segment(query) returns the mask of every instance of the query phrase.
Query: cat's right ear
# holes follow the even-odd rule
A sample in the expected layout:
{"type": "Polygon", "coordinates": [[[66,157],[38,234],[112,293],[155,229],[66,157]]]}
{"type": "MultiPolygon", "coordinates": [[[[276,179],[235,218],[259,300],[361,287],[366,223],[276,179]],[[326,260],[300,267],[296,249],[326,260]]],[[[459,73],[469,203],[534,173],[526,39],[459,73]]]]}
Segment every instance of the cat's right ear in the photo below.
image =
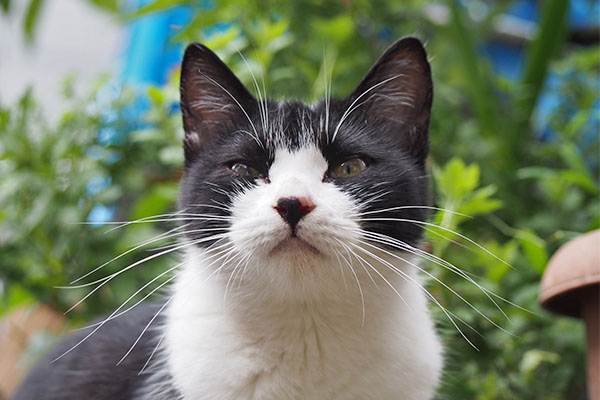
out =
{"type": "Polygon", "coordinates": [[[254,109],[256,102],[254,98],[229,68],[220,60],[218,56],[205,46],[197,42],[188,46],[185,52],[181,68],[180,95],[180,102],[185,133],[184,146],[186,160],[190,160],[193,156],[212,142],[223,132],[226,127],[234,128],[240,117],[245,119],[244,110],[254,109]]]}

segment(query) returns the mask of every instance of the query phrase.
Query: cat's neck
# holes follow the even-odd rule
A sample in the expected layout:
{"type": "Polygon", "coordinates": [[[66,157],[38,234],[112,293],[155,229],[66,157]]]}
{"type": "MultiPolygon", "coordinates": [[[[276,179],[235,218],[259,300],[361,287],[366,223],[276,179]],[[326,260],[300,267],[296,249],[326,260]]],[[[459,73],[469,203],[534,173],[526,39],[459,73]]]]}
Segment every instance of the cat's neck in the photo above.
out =
{"type": "MultiPolygon", "coordinates": [[[[225,298],[223,281],[203,267],[204,258],[188,254],[188,262],[174,286],[174,295],[167,311],[165,353],[175,387],[187,398],[199,399],[230,398],[280,398],[280,393],[295,393],[289,398],[396,398],[400,387],[405,394],[402,399],[426,399],[437,382],[441,360],[439,344],[434,336],[425,300],[420,288],[405,278],[391,281],[401,295],[402,299],[380,279],[376,279],[377,286],[363,276],[360,292],[346,276],[347,292],[341,279],[339,287],[332,286],[330,295],[311,301],[285,301],[254,291],[237,292],[233,287],[225,298]]],[[[333,268],[337,265],[323,265],[322,268],[333,268]]]]}

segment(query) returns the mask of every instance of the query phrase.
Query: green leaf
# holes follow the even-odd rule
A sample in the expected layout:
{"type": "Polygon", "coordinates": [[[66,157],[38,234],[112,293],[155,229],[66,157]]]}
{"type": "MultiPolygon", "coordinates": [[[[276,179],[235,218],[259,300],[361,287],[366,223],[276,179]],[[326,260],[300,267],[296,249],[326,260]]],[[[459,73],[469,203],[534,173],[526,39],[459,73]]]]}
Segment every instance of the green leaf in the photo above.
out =
{"type": "Polygon", "coordinates": [[[498,107],[493,104],[494,98],[492,94],[491,85],[487,78],[488,74],[483,73],[482,68],[482,60],[477,54],[477,46],[472,32],[473,28],[468,29],[465,20],[465,8],[459,1],[453,0],[450,3],[451,22],[450,25],[454,38],[454,42],[456,49],[459,53],[458,57],[466,73],[467,78],[465,82],[468,86],[467,88],[468,92],[471,97],[471,105],[475,110],[478,121],[482,129],[481,133],[484,135],[489,135],[495,132],[500,125],[497,122],[498,119],[496,114],[498,107]]]}
{"type": "Polygon", "coordinates": [[[530,265],[541,275],[545,269],[549,259],[545,241],[540,238],[530,229],[525,229],[527,230],[520,231],[518,235],[518,239],[521,246],[530,265]]]}
{"type": "Polygon", "coordinates": [[[556,170],[544,167],[525,167],[517,170],[517,177],[520,179],[534,179],[543,180],[552,179],[556,177],[558,172],[556,170]]]}
{"type": "Polygon", "coordinates": [[[457,211],[470,216],[473,217],[477,215],[490,213],[501,208],[503,203],[499,200],[495,199],[490,199],[491,196],[496,193],[497,189],[495,185],[490,185],[479,189],[474,192],[458,207],[457,211]]]}
{"type": "Polygon", "coordinates": [[[159,105],[163,105],[165,100],[165,94],[161,89],[161,88],[154,86],[150,86],[147,91],[147,93],[150,98],[155,104],[159,105]]]}
{"type": "Polygon", "coordinates": [[[37,23],[40,15],[41,9],[44,3],[44,0],[30,0],[27,10],[25,15],[23,28],[24,30],[26,41],[30,44],[33,40],[34,34],[37,27],[37,23]]]}
{"type": "Polygon", "coordinates": [[[133,209],[131,216],[131,220],[135,220],[166,212],[175,203],[178,192],[178,185],[174,183],[155,185],[147,194],[140,198],[133,209]]]}
{"type": "Polygon", "coordinates": [[[462,160],[458,158],[452,158],[442,169],[434,168],[434,178],[443,197],[448,201],[452,202],[460,200],[475,189],[479,182],[480,171],[478,166],[474,164],[466,166],[462,160]]]}
{"type": "Polygon", "coordinates": [[[31,304],[35,303],[35,297],[33,293],[32,293],[21,285],[17,284],[13,284],[8,288],[7,293],[3,293],[2,299],[3,299],[0,303],[0,315],[1,315],[17,307],[22,306],[27,304],[31,304]]]}
{"type": "Polygon", "coordinates": [[[167,165],[176,166],[181,166],[184,160],[184,156],[183,151],[180,146],[170,146],[162,149],[159,154],[159,158],[162,163],[167,165]]]}
{"type": "Polygon", "coordinates": [[[537,349],[533,349],[526,352],[523,356],[521,360],[520,369],[524,374],[529,375],[535,371],[541,364],[546,363],[556,364],[559,362],[560,358],[559,354],[552,352],[545,351],[537,349]]]}
{"type": "Polygon", "coordinates": [[[327,37],[327,44],[334,43],[340,44],[351,37],[354,32],[354,23],[351,16],[342,14],[332,19],[317,18],[313,26],[314,32],[318,37],[327,37]]]}
{"type": "Polygon", "coordinates": [[[114,13],[118,11],[119,9],[119,1],[117,0],[89,0],[91,3],[100,8],[106,11],[108,11],[114,13]]]}
{"type": "Polygon", "coordinates": [[[580,172],[571,170],[565,170],[563,171],[559,171],[557,175],[558,179],[564,182],[568,182],[572,183],[581,187],[587,191],[592,194],[596,194],[598,191],[598,187],[596,183],[592,179],[592,178],[585,173],[580,172]]]}
{"type": "Polygon", "coordinates": [[[182,4],[187,2],[179,0],[156,0],[144,6],[134,13],[130,18],[138,18],[142,16],[175,7],[182,4]]]}
{"type": "Polygon", "coordinates": [[[563,43],[565,38],[567,16],[569,0],[550,0],[543,3],[542,17],[537,36],[527,52],[525,70],[522,81],[527,90],[527,96],[525,96],[522,106],[523,116],[528,122],[530,118],[546,77],[549,66],[551,60],[563,43]]]}
{"type": "Polygon", "coordinates": [[[10,9],[11,5],[11,0],[0,0],[0,6],[2,9],[4,13],[8,13],[10,9]]]}
{"type": "Polygon", "coordinates": [[[558,150],[561,157],[568,167],[575,171],[587,173],[587,168],[583,159],[577,146],[571,143],[564,143],[558,150]]]}
{"type": "Polygon", "coordinates": [[[500,283],[512,269],[509,265],[513,263],[518,254],[518,242],[514,240],[510,240],[502,244],[495,241],[488,241],[483,244],[483,247],[491,253],[497,256],[499,258],[491,257],[488,253],[481,251],[475,251],[476,263],[483,265],[486,271],[486,277],[492,282],[500,283]]]}

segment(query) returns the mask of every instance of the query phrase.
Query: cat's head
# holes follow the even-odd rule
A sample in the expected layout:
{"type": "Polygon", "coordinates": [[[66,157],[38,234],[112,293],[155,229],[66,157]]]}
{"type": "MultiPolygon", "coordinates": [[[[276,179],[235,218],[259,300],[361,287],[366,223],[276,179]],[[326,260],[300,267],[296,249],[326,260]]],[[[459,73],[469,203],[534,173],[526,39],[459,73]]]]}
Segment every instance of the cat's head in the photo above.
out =
{"type": "Polygon", "coordinates": [[[405,37],[389,47],[346,99],[324,99],[310,106],[296,101],[279,102],[255,98],[216,55],[203,45],[193,44],[186,49],[181,71],[181,104],[185,134],[185,173],[181,187],[180,208],[185,220],[189,242],[200,248],[211,250],[215,269],[226,264],[224,276],[235,274],[292,293],[299,287],[330,286],[330,280],[341,281],[343,273],[349,279],[368,270],[363,263],[373,259],[374,246],[398,250],[402,244],[415,247],[421,238],[428,202],[428,183],[425,170],[425,161],[428,151],[428,127],[432,98],[432,81],[426,54],[419,40],[405,37]]]}

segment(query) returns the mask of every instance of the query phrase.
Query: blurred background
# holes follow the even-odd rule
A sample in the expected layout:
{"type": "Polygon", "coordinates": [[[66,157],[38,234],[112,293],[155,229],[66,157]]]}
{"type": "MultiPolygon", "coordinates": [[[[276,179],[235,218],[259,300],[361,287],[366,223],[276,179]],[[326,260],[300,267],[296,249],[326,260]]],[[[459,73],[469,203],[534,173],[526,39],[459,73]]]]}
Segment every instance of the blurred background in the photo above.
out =
{"type": "Polygon", "coordinates": [[[441,227],[426,231],[429,252],[459,267],[497,298],[445,267],[430,263],[423,266],[476,307],[479,313],[434,279],[427,287],[455,317],[461,330],[477,348],[472,347],[439,309],[434,309],[447,349],[447,370],[437,399],[586,399],[585,370],[585,330],[580,320],[552,315],[538,306],[540,279],[552,254],[567,241],[600,227],[599,181],[600,79],[600,0],[395,1],[385,0],[294,1],[84,0],[0,0],[0,319],[0,398],[6,397],[30,367],[66,329],[76,327],[123,304],[128,307],[145,298],[160,295],[169,275],[151,281],[178,260],[173,253],[147,261],[105,284],[101,279],[174,243],[161,235],[178,225],[161,217],[115,229],[107,222],[137,220],[175,211],[182,160],[182,129],[178,105],[178,69],[185,44],[198,40],[217,52],[250,89],[254,72],[270,97],[312,100],[325,96],[325,82],[331,80],[333,96],[346,96],[386,47],[402,35],[417,35],[425,42],[433,70],[435,97],[430,131],[431,153],[428,166],[437,206],[471,217],[439,211],[430,220],[441,227]],[[93,286],[57,290],[121,254],[102,269],[77,282],[93,286]],[[153,282],[132,299],[128,298],[149,281],[153,282]],[[83,303],[79,301],[97,287],[83,303]]]}

